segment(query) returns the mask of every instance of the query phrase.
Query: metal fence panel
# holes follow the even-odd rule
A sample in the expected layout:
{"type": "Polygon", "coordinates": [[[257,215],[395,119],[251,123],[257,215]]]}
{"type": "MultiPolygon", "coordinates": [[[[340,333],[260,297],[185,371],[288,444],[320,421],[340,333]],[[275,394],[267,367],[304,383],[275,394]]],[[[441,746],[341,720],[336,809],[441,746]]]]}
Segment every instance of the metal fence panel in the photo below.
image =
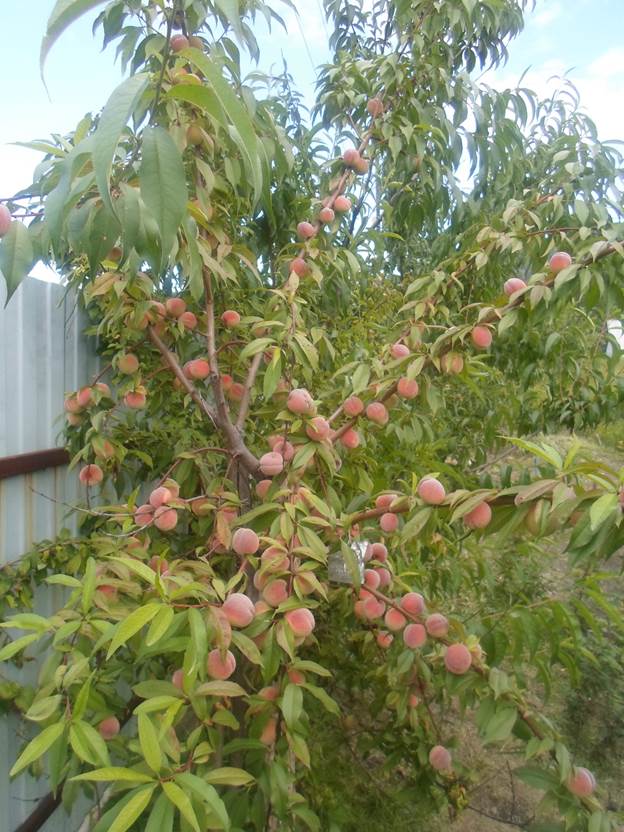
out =
{"type": "MultiPolygon", "coordinates": [[[[4,297],[0,295],[0,457],[42,450],[62,445],[63,409],[64,394],[88,382],[98,370],[98,359],[82,333],[86,321],[75,305],[74,297],[59,285],[28,278],[19,288],[7,308],[2,308],[4,297]]],[[[81,500],[77,475],[64,466],[0,480],[0,565],[16,560],[38,541],[55,537],[63,526],[74,529],[76,523],[67,516],[67,505],[81,500]]],[[[13,832],[34,809],[37,802],[48,790],[45,778],[38,781],[24,775],[10,783],[8,775],[23,741],[24,723],[12,716],[0,720],[0,747],[7,750],[0,757],[0,832],[13,832]]],[[[82,801],[70,817],[60,808],[42,828],[46,832],[67,832],[78,829],[89,805],[82,801]]],[[[63,603],[63,588],[42,588],[36,595],[36,612],[48,616],[63,603]]],[[[39,663],[35,658],[22,671],[4,667],[0,674],[24,684],[34,684],[39,663]]]]}

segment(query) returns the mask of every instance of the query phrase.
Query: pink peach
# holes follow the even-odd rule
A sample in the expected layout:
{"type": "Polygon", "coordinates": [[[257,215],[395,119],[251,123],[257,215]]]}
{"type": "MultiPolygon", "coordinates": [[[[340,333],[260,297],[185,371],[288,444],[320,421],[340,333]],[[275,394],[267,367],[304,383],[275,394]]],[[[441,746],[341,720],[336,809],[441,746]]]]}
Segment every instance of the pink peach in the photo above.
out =
{"type": "Polygon", "coordinates": [[[228,679],[234,672],[236,668],[236,661],[234,656],[228,649],[224,655],[220,649],[213,649],[208,654],[206,667],[208,675],[213,679],[224,680],[228,679]]]}

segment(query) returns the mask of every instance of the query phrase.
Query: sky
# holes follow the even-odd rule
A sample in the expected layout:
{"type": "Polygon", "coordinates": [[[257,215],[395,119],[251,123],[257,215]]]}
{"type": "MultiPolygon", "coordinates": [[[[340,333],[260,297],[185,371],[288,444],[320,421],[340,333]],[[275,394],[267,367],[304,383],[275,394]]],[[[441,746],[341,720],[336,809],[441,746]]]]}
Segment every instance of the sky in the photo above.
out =
{"type": "MultiPolygon", "coordinates": [[[[45,138],[55,132],[64,133],[74,128],[85,112],[99,110],[122,76],[113,59],[114,48],[101,53],[99,40],[95,42],[90,30],[96,11],[86,15],[63,34],[50,53],[46,67],[47,93],[39,74],[39,48],[53,0],[0,0],[0,76],[4,79],[0,125],[0,197],[6,197],[27,186],[40,155],[10,143],[45,138]]],[[[525,31],[511,43],[509,63],[482,79],[495,87],[513,86],[528,68],[523,84],[544,95],[552,88],[551,76],[567,74],[580,91],[583,107],[598,125],[601,139],[624,139],[624,0],[538,0],[535,11],[528,14],[525,31]]],[[[315,80],[314,67],[327,59],[327,35],[321,11],[321,0],[307,0],[299,19],[283,6],[288,25],[288,34],[275,27],[272,34],[261,34],[264,70],[274,63],[280,69],[283,56],[300,89],[310,95],[315,80]]]]}

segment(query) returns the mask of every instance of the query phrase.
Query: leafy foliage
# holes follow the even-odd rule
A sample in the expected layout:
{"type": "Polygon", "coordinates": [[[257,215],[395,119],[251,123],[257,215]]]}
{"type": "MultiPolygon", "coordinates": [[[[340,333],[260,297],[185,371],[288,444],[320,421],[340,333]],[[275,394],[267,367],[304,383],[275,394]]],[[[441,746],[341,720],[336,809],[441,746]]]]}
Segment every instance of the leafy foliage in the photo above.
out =
{"type": "MultiPolygon", "coordinates": [[[[1,694],[42,730],[23,748],[11,774],[43,773],[68,806],[96,783],[110,784],[94,830],[245,829],[352,829],[354,817],[327,779],[324,765],[345,766],[344,756],[316,738],[326,725],[339,725],[358,762],[380,771],[377,781],[409,768],[409,782],[394,794],[397,825],[411,800],[420,815],[463,808],[472,774],[448,715],[473,719],[483,745],[522,743],[527,761],[516,776],[545,792],[544,804],[568,831],[615,829],[618,819],[595,792],[575,786],[579,766],[536,700],[547,699],[562,668],[576,682],[606,624],[621,638],[624,621],[604,589],[611,557],[624,544],[622,474],[574,446],[565,455],[529,435],[562,424],[579,430],[600,423],[622,400],[622,357],[605,323],[622,316],[621,156],[614,146],[600,142],[570,88],[546,103],[524,88],[497,92],[473,80],[471,70],[501,63],[527,4],[513,0],[325,1],[334,60],[319,71],[317,104],[308,119],[286,68],[279,78],[241,74],[240,46],[257,59],[256,16],[280,24],[280,14],[260,1],[113,2],[98,15],[96,26],[129,73],[96,118],[87,116],[69,136],[32,144],[45,153],[31,188],[10,202],[15,218],[0,246],[0,264],[11,295],[37,258],[55,265],[87,310],[106,362],[105,378],[67,396],[67,442],[87,493],[79,540],[55,540],[17,569],[18,587],[5,585],[4,601],[14,607],[28,602],[30,578],[67,587],[68,602],[50,618],[19,611],[2,626],[18,633],[0,652],[6,662],[42,657],[36,689],[5,688],[1,694]],[[545,579],[546,535],[566,529],[570,593],[553,596],[545,579]],[[441,769],[429,752],[439,744],[453,748],[452,764],[441,769]],[[516,448],[516,462],[491,469],[502,448],[516,448]],[[27,228],[19,220],[24,205],[35,218],[27,228]],[[514,291],[504,287],[509,277],[523,278],[514,291]]],[[[53,10],[43,56],[69,23],[96,3],[62,2],[53,10]]],[[[352,799],[358,813],[378,811],[359,791],[352,799]]]]}

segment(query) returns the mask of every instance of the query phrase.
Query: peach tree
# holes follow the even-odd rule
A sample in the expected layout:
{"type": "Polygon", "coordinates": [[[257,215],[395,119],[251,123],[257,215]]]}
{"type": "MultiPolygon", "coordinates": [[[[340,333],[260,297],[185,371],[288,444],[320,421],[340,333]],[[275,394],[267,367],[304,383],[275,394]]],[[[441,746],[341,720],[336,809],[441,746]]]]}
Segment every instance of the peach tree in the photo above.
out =
{"type": "Polygon", "coordinates": [[[42,776],[68,809],[81,793],[96,801],[89,823],[93,830],[348,829],[313,788],[316,737],[338,723],[358,724],[391,761],[409,762],[413,802],[460,811],[474,776],[448,713],[475,722],[482,745],[522,743],[525,759],[515,776],[544,792],[543,809],[562,818],[547,829],[608,832],[618,821],[593,773],[571,755],[542,702],[562,668],[575,680],[585,636],[623,630],[622,617],[603,593],[610,556],[624,544],[622,474],[573,446],[567,456],[531,435],[561,427],[588,429],[607,418],[622,400],[621,354],[607,323],[622,316],[621,158],[580,111],[572,88],[543,103],[528,89],[496,91],[475,80],[471,70],[499,66],[523,23],[524,0],[324,0],[331,58],[319,69],[315,106],[308,114],[287,70],[271,75],[249,67],[271,49],[264,27],[292,24],[295,6],[254,0],[59,0],[50,17],[41,60],[73,20],[97,6],[95,29],[116,52],[126,76],[97,116],[87,115],[70,134],[32,143],[44,155],[29,189],[0,205],[0,265],[10,297],[38,259],[55,267],[87,313],[104,369],[89,385],[66,395],[67,443],[84,489],[79,534],[43,544],[1,584],[4,606],[28,607],[35,581],[66,587],[67,603],[50,618],[19,609],[2,626],[25,634],[3,641],[4,662],[41,661],[36,687],[2,686],[34,729],[11,771],[42,776]],[[571,592],[564,597],[544,591],[530,603],[534,573],[550,555],[542,539],[557,529],[565,538],[571,592]]]}

